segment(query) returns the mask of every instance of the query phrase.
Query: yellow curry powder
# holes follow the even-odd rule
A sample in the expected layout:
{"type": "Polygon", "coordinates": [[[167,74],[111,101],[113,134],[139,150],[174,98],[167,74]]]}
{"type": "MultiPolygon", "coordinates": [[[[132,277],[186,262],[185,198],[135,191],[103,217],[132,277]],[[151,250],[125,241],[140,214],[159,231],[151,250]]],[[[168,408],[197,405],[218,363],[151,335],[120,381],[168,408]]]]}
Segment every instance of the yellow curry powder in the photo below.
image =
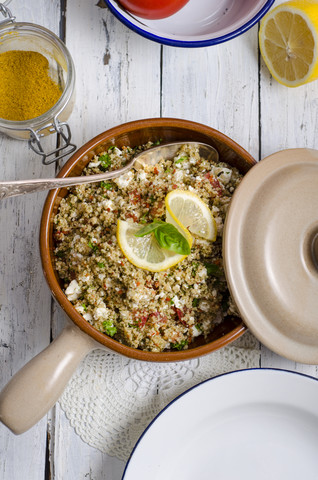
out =
{"type": "Polygon", "coordinates": [[[58,100],[62,93],[58,85],[49,77],[49,65],[48,61],[42,54],[32,51],[23,51],[13,50],[4,53],[0,53],[0,118],[13,121],[22,121],[32,119],[39,116],[49,110],[58,100]]]}

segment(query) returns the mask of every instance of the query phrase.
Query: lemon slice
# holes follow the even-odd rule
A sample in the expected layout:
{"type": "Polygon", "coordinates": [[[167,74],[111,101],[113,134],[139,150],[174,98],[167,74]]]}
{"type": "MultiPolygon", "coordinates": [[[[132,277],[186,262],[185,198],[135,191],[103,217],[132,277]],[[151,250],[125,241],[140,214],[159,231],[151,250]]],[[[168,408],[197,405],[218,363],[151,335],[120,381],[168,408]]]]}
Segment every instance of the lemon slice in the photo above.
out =
{"type": "Polygon", "coordinates": [[[166,218],[167,222],[176,224],[184,228],[187,228],[191,233],[207,240],[214,241],[216,240],[217,232],[217,228],[215,220],[209,208],[197,195],[192,192],[178,189],[172,191],[165,197],[165,202],[167,214],[166,218]]]}
{"type": "Polygon", "coordinates": [[[299,1],[289,1],[278,6],[269,12],[261,21],[259,34],[260,48],[263,58],[271,74],[277,81],[286,86],[295,87],[305,84],[318,78],[318,61],[317,57],[318,39],[318,13],[317,2],[306,2],[298,0],[299,1]]]}
{"type": "MultiPolygon", "coordinates": [[[[153,235],[146,235],[142,237],[136,237],[135,234],[145,225],[141,225],[120,220],[118,220],[117,227],[117,237],[118,243],[123,253],[128,260],[137,267],[150,271],[157,272],[165,270],[175,265],[184,259],[187,255],[181,255],[165,249],[160,246],[153,235]]],[[[188,231],[183,227],[179,225],[179,230],[188,241],[191,248],[193,239],[192,238],[188,231]]]]}

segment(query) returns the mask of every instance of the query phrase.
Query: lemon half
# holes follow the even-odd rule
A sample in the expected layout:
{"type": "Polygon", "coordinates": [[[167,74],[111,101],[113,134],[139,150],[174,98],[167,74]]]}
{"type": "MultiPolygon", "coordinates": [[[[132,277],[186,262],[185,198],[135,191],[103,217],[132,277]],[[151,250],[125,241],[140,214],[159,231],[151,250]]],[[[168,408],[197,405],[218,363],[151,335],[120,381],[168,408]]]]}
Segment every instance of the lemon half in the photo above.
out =
{"type": "Polygon", "coordinates": [[[259,38],[260,48],[262,56],[270,72],[275,79],[282,84],[289,87],[296,87],[312,81],[318,78],[318,60],[317,56],[318,44],[318,7],[317,2],[296,0],[297,1],[289,1],[278,6],[269,12],[262,20],[260,25],[259,38]]]}
{"type": "MultiPolygon", "coordinates": [[[[120,220],[118,220],[117,227],[117,240],[122,252],[129,261],[137,267],[150,271],[157,272],[165,270],[175,265],[184,259],[188,255],[181,255],[160,247],[153,235],[146,235],[142,237],[136,237],[135,234],[145,225],[141,225],[120,220]]],[[[180,225],[178,229],[187,240],[191,248],[193,240],[191,236],[185,228],[180,225]]]]}
{"type": "Polygon", "coordinates": [[[179,189],[177,189],[168,193],[165,199],[166,211],[167,211],[166,218],[169,223],[175,223],[184,228],[188,229],[193,234],[207,240],[214,241],[216,240],[217,232],[217,228],[215,220],[209,208],[197,195],[192,192],[179,189]]]}

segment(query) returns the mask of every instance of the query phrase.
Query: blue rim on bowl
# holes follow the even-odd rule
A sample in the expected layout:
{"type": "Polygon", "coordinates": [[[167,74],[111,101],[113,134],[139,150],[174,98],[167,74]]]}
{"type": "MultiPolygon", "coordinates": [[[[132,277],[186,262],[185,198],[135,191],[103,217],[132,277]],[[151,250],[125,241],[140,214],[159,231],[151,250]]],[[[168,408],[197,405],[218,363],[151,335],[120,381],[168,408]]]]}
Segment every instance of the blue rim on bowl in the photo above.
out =
{"type": "Polygon", "coordinates": [[[122,23],[135,32],[148,39],[164,45],[188,48],[193,48],[210,46],[222,43],[230,40],[244,33],[256,24],[267,12],[273,4],[275,0],[267,0],[254,16],[244,23],[232,31],[214,38],[206,38],[186,40],[182,40],[173,35],[154,29],[142,21],[144,20],[135,17],[117,4],[117,0],[104,0],[110,10],[122,23]]]}

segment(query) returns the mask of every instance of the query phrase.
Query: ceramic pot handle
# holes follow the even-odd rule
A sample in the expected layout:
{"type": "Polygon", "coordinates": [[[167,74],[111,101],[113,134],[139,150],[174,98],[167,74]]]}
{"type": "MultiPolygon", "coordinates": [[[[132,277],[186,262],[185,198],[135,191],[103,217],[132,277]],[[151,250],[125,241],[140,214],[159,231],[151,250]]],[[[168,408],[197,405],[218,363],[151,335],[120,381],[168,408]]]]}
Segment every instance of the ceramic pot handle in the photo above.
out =
{"type": "Polygon", "coordinates": [[[82,358],[90,351],[97,347],[96,342],[78,328],[73,326],[67,326],[61,333],[48,347],[29,362],[20,370],[13,377],[0,393],[0,419],[14,434],[21,434],[36,424],[49,410],[57,401],[82,358]]]}

